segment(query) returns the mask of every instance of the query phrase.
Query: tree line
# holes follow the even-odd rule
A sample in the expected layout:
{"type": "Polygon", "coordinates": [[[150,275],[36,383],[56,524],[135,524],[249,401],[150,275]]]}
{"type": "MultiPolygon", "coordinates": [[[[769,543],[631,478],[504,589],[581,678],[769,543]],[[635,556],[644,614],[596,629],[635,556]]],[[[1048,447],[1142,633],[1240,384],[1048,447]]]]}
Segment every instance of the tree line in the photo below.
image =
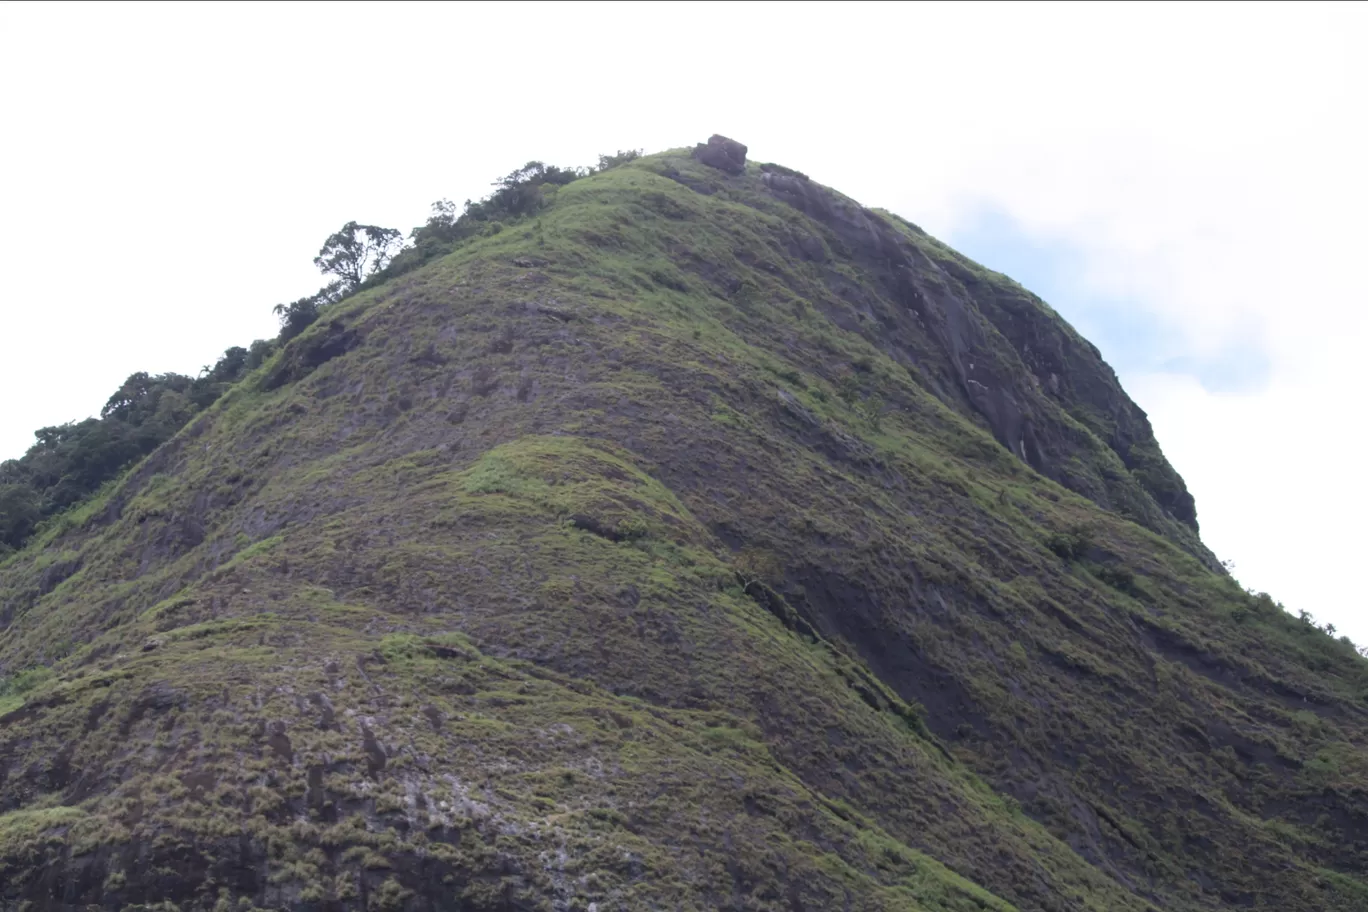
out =
{"type": "Polygon", "coordinates": [[[471,238],[499,232],[506,224],[527,218],[545,206],[549,189],[634,160],[640,152],[628,151],[599,156],[597,167],[563,168],[532,161],[494,182],[495,191],[480,201],[468,201],[459,209],[447,199],[433,204],[429,220],[405,238],[399,230],[350,221],[326,239],[314,263],[330,281],[314,294],[273,308],[281,324],[276,338],[230,348],[197,375],[133,373],[110,397],[97,417],[37,429],[34,443],[22,457],[0,462],[0,559],[23,546],[44,522],[83,500],[178,432],[189,420],[218,400],[231,386],[263,364],[282,346],[306,330],[326,309],[368,285],[384,281],[448,253],[471,238]]]}
{"type": "Polygon", "coordinates": [[[641,155],[636,149],[600,155],[596,166],[564,168],[533,160],[492,183],[495,191],[479,201],[468,200],[459,208],[446,198],[432,204],[428,222],[412,230],[406,240],[398,230],[350,221],[327,239],[313,263],[332,280],[313,295],[274,306],[281,323],[281,341],[289,341],[318,319],[321,312],[364,286],[389,280],[450,252],[471,238],[497,233],[507,225],[525,219],[543,208],[549,196],[548,188],[563,186],[579,179],[630,162],[641,155]]]}
{"type": "Polygon", "coordinates": [[[141,459],[174,434],[196,414],[217,400],[233,383],[265,361],[274,348],[273,342],[257,341],[251,348],[233,347],[196,378],[172,373],[152,375],[142,371],[131,375],[107,400],[98,417],[37,429],[34,444],[21,458],[0,462],[0,557],[22,546],[42,522],[86,498],[130,464],[141,459]]]}

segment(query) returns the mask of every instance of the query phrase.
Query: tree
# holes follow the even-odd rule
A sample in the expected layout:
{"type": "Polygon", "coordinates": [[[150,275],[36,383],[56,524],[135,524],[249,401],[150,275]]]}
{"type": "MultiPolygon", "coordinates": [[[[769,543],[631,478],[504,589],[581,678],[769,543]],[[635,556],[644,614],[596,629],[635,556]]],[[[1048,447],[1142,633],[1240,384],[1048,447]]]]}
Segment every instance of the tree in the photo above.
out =
{"type": "Polygon", "coordinates": [[[0,462],[0,554],[22,547],[39,523],[87,497],[105,483],[174,435],[197,413],[217,400],[227,388],[268,356],[275,343],[256,342],[250,350],[233,346],[197,379],[173,373],[158,374],[132,373],[108,399],[98,417],[36,429],[35,442],[22,458],[0,462]]]}
{"type": "Polygon", "coordinates": [[[220,382],[232,382],[236,380],[245,372],[248,355],[248,350],[240,346],[234,346],[227,349],[214,365],[205,372],[211,381],[220,382]]]}
{"type": "Polygon", "coordinates": [[[285,342],[299,335],[318,318],[318,304],[311,295],[288,304],[276,304],[272,312],[277,315],[281,323],[280,340],[285,342]]]}
{"type": "Polygon", "coordinates": [[[402,234],[397,230],[370,225],[360,225],[352,220],[326,240],[314,263],[325,274],[335,276],[345,292],[355,290],[368,277],[385,268],[403,246],[402,234]]]}
{"type": "Polygon", "coordinates": [[[429,221],[430,225],[449,228],[455,225],[460,213],[455,203],[444,198],[433,203],[431,207],[432,212],[429,221]]]}
{"type": "Polygon", "coordinates": [[[152,375],[142,371],[129,376],[124,383],[109,399],[99,414],[102,419],[112,418],[140,427],[156,416],[163,396],[169,392],[185,395],[194,384],[192,378],[172,373],[152,375]]]}
{"type": "Polygon", "coordinates": [[[0,556],[9,548],[16,549],[21,547],[41,517],[37,495],[32,488],[17,484],[0,484],[0,556]]]}
{"type": "Polygon", "coordinates": [[[543,206],[543,185],[563,186],[585,175],[585,171],[581,169],[566,169],[536,161],[530,161],[494,183],[497,190],[486,200],[478,204],[467,204],[467,212],[480,218],[506,216],[519,217],[536,211],[543,206]]]}
{"type": "Polygon", "coordinates": [[[619,150],[616,154],[599,154],[597,171],[602,172],[637,159],[641,154],[641,150],[631,150],[623,151],[619,150]]]}
{"type": "Polygon", "coordinates": [[[274,352],[277,344],[272,340],[264,340],[258,339],[253,342],[249,349],[246,361],[244,366],[246,370],[254,370],[262,365],[274,352]]]}
{"type": "Polygon", "coordinates": [[[289,304],[276,304],[272,311],[279,317],[281,324],[280,342],[285,342],[297,336],[318,319],[321,308],[334,303],[341,299],[345,292],[345,284],[341,279],[330,283],[313,295],[299,299],[289,304]]]}

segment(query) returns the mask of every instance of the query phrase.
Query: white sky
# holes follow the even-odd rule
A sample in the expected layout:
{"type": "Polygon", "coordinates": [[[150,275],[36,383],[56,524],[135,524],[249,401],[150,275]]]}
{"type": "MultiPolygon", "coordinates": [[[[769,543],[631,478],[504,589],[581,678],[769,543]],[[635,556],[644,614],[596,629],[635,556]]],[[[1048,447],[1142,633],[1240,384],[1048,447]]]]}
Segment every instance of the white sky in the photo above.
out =
{"type": "Polygon", "coordinates": [[[310,263],[324,237],[350,219],[408,229],[424,221],[431,201],[484,196],[494,178],[533,158],[566,165],[592,162],[599,152],[690,145],[717,131],[750,144],[752,157],[792,165],[870,205],[891,208],[951,242],[984,210],[1006,215],[1038,243],[1082,252],[1074,289],[1141,308],[1177,327],[1164,354],[1198,359],[1241,344],[1269,358],[1269,382],[1244,393],[1209,393],[1186,373],[1121,375],[1196,497],[1205,540],[1243,581],[1368,643],[1368,600],[1357,578],[1368,501],[1360,474],[1363,417],[1358,375],[1368,343],[1368,301],[1361,269],[1367,244],[1365,5],[526,5],[8,5],[0,10],[0,458],[22,454],[34,428],[92,414],[131,371],[195,373],[227,347],[275,333],[271,305],[313,292],[322,282],[310,263]]]}

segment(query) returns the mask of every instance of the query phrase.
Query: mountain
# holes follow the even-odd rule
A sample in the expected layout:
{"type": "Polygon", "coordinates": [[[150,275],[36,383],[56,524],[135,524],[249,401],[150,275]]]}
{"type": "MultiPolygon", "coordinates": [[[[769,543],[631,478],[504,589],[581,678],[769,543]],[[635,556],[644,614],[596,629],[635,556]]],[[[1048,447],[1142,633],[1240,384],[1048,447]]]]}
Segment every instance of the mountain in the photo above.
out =
{"type": "Polygon", "coordinates": [[[745,146],[717,137],[700,147],[625,160],[586,176],[516,185],[524,204],[509,217],[447,223],[267,357],[116,481],[43,526],[0,570],[0,906],[6,909],[575,910],[1368,910],[1368,665],[1352,647],[1237,586],[1200,542],[1193,499],[1099,353],[1038,298],[889,213],[868,209],[786,167],[747,162],[745,146]]]}

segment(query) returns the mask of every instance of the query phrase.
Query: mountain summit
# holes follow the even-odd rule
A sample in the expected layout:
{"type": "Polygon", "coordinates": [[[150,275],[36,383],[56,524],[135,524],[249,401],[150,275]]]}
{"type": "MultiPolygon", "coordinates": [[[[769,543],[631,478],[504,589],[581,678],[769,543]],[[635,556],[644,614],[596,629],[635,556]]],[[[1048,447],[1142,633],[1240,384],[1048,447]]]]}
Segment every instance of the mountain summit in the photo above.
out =
{"type": "Polygon", "coordinates": [[[0,908],[35,910],[785,910],[1049,911],[1368,910],[1368,666],[1352,648],[1232,582],[1199,539],[1194,501],[1100,353],[1038,298],[889,213],[868,209],[786,167],[750,162],[745,145],[716,136],[694,149],[615,159],[589,175],[528,167],[507,181],[511,209],[472,203],[465,221],[436,216],[414,245],[354,291],[281,309],[295,328],[177,433],[94,496],[47,521],[0,569],[0,908]]]}

